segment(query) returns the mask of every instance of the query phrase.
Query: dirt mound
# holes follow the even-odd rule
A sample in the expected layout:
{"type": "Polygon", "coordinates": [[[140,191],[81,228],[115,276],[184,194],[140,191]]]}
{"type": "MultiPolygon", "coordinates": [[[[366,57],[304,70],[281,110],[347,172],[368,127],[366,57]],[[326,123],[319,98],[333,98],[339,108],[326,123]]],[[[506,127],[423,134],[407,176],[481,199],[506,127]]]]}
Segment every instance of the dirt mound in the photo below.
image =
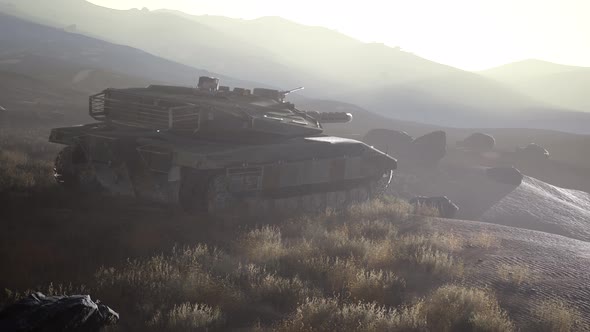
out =
{"type": "Polygon", "coordinates": [[[580,191],[561,188],[551,185],[531,177],[524,177],[522,184],[494,205],[481,216],[480,220],[482,221],[544,231],[567,236],[588,241],[590,240],[590,194],[580,191]]]}
{"type": "Polygon", "coordinates": [[[528,176],[522,177],[522,183],[518,184],[521,176],[517,169],[506,167],[502,168],[468,167],[447,164],[435,170],[396,171],[392,190],[403,188],[403,197],[426,196],[446,196],[461,209],[455,215],[459,219],[485,221],[491,223],[547,232],[562,235],[581,240],[590,241],[590,194],[582,191],[561,188],[528,176]]]}

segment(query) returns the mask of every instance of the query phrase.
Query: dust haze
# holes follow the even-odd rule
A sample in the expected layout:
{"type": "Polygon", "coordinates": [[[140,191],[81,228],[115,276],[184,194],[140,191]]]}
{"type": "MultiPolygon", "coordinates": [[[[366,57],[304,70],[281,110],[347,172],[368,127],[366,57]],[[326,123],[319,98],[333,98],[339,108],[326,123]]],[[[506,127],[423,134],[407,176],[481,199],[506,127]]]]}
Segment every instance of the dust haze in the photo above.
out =
{"type": "MultiPolygon", "coordinates": [[[[0,278],[0,331],[76,330],[169,331],[242,329],[256,331],[590,331],[590,94],[590,68],[529,58],[478,71],[463,70],[381,42],[366,42],[324,26],[303,24],[277,16],[240,19],[230,15],[195,15],[180,9],[113,9],[82,0],[0,0],[0,224],[0,263],[4,271],[0,278]]],[[[335,9],[329,22],[342,21],[335,9]]]]}

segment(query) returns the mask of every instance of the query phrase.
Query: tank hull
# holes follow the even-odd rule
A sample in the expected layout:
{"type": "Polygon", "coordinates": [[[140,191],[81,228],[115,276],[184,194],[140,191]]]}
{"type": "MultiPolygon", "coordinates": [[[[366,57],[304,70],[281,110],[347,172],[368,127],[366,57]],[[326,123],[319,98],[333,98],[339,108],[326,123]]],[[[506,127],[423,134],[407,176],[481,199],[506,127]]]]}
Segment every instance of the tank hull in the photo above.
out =
{"type": "Polygon", "coordinates": [[[74,147],[85,155],[83,169],[93,169],[96,180],[105,191],[115,195],[125,195],[181,207],[188,211],[215,214],[237,213],[254,215],[276,212],[321,210],[327,208],[340,208],[352,202],[366,200],[382,193],[389,183],[392,171],[397,165],[395,159],[358,141],[328,136],[299,137],[255,143],[241,143],[181,137],[172,133],[111,127],[99,123],[77,127],[57,128],[52,131],[50,141],[74,147]]]}

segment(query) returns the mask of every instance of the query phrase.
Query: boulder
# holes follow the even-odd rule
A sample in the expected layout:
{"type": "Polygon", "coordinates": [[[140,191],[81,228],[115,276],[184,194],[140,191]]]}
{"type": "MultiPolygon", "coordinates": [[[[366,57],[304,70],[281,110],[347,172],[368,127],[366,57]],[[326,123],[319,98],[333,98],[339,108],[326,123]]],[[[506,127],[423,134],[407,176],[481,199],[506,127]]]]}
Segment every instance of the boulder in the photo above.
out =
{"type": "Polygon", "coordinates": [[[387,129],[373,129],[364,136],[363,141],[367,144],[374,147],[379,150],[395,157],[401,157],[406,153],[413,141],[413,138],[405,132],[387,129]]]}
{"type": "Polygon", "coordinates": [[[446,133],[443,131],[436,131],[414,139],[412,143],[407,157],[413,164],[421,166],[432,166],[437,164],[446,154],[446,133]]]}
{"type": "Polygon", "coordinates": [[[57,296],[46,296],[39,291],[3,309],[0,313],[0,331],[100,331],[103,327],[117,323],[119,319],[119,315],[107,306],[100,303],[100,301],[93,302],[89,295],[57,296]]]}
{"type": "Polygon", "coordinates": [[[546,149],[539,145],[535,143],[531,143],[524,147],[518,147],[516,150],[516,155],[520,158],[531,160],[542,160],[549,159],[549,153],[546,149]]]}
{"type": "Polygon", "coordinates": [[[523,178],[523,174],[517,169],[513,167],[495,167],[486,169],[486,175],[493,180],[497,182],[511,185],[518,186],[522,183],[523,178]]]}
{"type": "Polygon", "coordinates": [[[487,152],[493,150],[495,144],[495,140],[493,136],[486,134],[477,132],[472,134],[466,138],[462,141],[457,142],[457,146],[461,147],[467,150],[477,152],[487,152]]]}
{"type": "Polygon", "coordinates": [[[445,218],[454,218],[459,209],[460,208],[456,205],[449,199],[445,196],[429,197],[422,196],[418,196],[410,199],[410,204],[416,206],[421,205],[436,208],[439,212],[440,217],[445,218]]]}

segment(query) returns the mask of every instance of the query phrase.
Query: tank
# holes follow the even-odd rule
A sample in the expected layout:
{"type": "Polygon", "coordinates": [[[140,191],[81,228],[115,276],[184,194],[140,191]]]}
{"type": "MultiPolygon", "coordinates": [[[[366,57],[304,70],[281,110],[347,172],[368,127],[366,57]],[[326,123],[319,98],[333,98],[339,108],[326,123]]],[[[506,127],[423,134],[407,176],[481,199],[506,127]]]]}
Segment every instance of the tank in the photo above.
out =
{"type": "Polygon", "coordinates": [[[89,97],[89,114],[96,122],[84,125],[52,129],[49,141],[67,146],[57,155],[55,163],[55,179],[67,188],[79,191],[99,191],[115,195],[124,195],[179,207],[190,213],[257,215],[271,212],[316,211],[328,208],[339,209],[353,202],[363,201],[382,194],[389,184],[397,163],[395,159],[359,141],[323,134],[323,123],[348,123],[353,117],[348,113],[305,112],[284,99],[286,95],[301,88],[285,91],[260,88],[251,89],[220,86],[217,78],[201,77],[197,87],[187,87],[152,85],[145,88],[107,89],[89,97]]]}

